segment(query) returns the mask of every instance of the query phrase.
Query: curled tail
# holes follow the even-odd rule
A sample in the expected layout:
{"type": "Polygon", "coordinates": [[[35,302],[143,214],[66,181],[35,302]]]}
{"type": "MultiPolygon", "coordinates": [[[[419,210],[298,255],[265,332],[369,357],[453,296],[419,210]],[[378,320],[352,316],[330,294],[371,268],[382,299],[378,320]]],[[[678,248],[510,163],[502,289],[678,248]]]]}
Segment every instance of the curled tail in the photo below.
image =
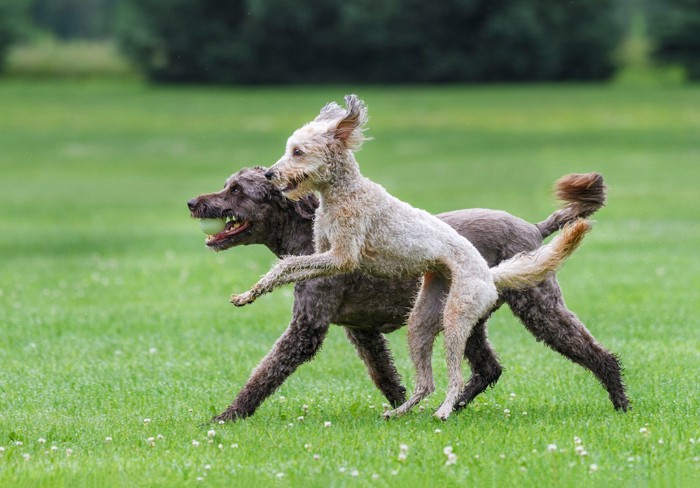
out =
{"type": "Polygon", "coordinates": [[[559,230],[565,225],[582,218],[587,218],[605,205],[607,188],[601,175],[597,173],[589,173],[585,174],[571,174],[563,177],[555,183],[555,191],[557,198],[563,202],[562,208],[556,211],[543,221],[535,224],[544,238],[559,230]]]}
{"type": "Polygon", "coordinates": [[[518,289],[528,288],[538,284],[550,275],[555,273],[562,266],[564,261],[575,251],[591,227],[590,222],[584,219],[577,219],[572,223],[568,223],[562,228],[562,233],[550,242],[533,251],[525,253],[520,253],[492,268],[491,273],[498,290],[505,288],[518,289]]]}

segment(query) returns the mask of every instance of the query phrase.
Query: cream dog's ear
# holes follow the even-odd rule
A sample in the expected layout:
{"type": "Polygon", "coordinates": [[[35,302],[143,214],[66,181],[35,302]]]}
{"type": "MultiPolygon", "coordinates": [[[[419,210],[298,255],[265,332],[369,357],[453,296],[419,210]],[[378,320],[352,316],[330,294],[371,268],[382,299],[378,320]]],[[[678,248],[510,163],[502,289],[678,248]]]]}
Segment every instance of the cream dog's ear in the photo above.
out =
{"type": "Polygon", "coordinates": [[[347,149],[354,150],[358,150],[364,141],[368,139],[363,134],[368,117],[367,109],[363,101],[359,99],[356,95],[346,95],[345,100],[347,108],[344,115],[338,122],[335,127],[334,138],[341,142],[347,149]]]}

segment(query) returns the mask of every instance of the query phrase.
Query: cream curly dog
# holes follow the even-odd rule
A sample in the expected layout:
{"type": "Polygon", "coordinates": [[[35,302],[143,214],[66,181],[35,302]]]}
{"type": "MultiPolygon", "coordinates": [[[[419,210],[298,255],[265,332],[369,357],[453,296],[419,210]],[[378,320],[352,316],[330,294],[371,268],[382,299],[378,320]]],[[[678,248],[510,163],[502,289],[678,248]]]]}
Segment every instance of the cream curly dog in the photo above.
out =
{"type": "Polygon", "coordinates": [[[386,277],[424,276],[422,286],[408,320],[408,338],[410,355],[416,370],[416,388],[409,400],[398,408],[386,413],[387,417],[404,414],[434,390],[431,356],[436,335],[443,328],[449,379],[446,398],[434,415],[444,420],[450,415],[464,386],[461,364],[467,339],[474,325],[495,306],[498,298],[497,288],[517,288],[534,285],[556,270],[578,245],[590,227],[587,220],[578,220],[551,243],[531,253],[516,256],[491,269],[473,245],[443,221],[388,194],[384,188],[362,176],[353,152],[359,149],[365,138],[363,132],[367,117],[366,107],[355,95],[345,97],[347,110],[332,102],[325,106],[314,120],[294,132],[287,142],[285,154],[265,175],[290,199],[297,199],[312,192],[320,194],[320,205],[315,215],[314,236],[316,253],[308,256],[290,256],[280,260],[248,293],[232,296],[232,303],[241,307],[280,285],[312,278],[346,273],[359,269],[370,274],[386,277]]]}

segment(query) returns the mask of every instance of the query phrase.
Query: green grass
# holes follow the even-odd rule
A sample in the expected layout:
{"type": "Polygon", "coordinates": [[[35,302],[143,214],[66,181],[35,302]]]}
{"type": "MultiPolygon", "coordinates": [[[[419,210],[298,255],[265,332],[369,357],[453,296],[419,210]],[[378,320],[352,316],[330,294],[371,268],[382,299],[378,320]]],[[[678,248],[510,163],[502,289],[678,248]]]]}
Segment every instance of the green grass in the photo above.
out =
{"type": "MultiPolygon", "coordinates": [[[[690,486],[700,479],[699,349],[700,229],[700,87],[630,88],[595,86],[450,87],[434,88],[317,87],[309,88],[154,88],[137,84],[6,82],[0,84],[0,442],[0,486],[369,486],[690,486]],[[466,207],[498,207],[535,222],[544,218],[555,208],[550,186],[561,174],[600,170],[610,186],[609,205],[597,214],[594,230],[559,275],[568,303],[603,344],[621,355],[634,411],[617,414],[593,376],[534,341],[505,309],[493,316],[489,334],[507,370],[498,385],[444,424],[430,418],[444,393],[445,371],[441,347],[434,355],[438,392],[427,401],[425,410],[388,423],[377,418],[384,400],[374,388],[339,327],[334,327],[316,360],[304,366],[249,420],[226,426],[202,426],[212,413],[224,409],[287,324],[292,300],[289,286],[238,310],[227,303],[231,291],[244,291],[274,260],[264,248],[246,247],[215,255],[206,251],[197,224],[189,219],[185,201],[200,193],[219,189],[228,175],[244,165],[269,164],[277,160],[291,131],[314,116],[322,104],[357,90],[370,106],[370,141],[358,156],[364,172],[399,197],[433,212],[466,207]],[[445,446],[452,446],[458,462],[446,466],[445,446]],[[579,436],[588,456],[575,453],[574,436],[579,436]],[[408,445],[407,460],[399,461],[400,444],[408,445]]],[[[389,336],[400,368],[409,386],[413,383],[403,330],[389,336]]]]}

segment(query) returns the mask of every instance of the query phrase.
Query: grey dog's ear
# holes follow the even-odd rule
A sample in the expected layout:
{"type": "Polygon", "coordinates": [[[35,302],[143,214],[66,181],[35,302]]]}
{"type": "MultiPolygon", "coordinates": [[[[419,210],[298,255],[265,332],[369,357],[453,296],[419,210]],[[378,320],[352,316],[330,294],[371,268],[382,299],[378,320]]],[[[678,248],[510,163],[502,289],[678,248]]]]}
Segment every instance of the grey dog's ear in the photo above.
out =
{"type": "Polygon", "coordinates": [[[355,95],[346,95],[345,100],[347,108],[343,117],[338,122],[335,129],[334,137],[350,150],[358,150],[362,144],[366,139],[363,133],[368,117],[367,109],[364,103],[355,95]]]}

